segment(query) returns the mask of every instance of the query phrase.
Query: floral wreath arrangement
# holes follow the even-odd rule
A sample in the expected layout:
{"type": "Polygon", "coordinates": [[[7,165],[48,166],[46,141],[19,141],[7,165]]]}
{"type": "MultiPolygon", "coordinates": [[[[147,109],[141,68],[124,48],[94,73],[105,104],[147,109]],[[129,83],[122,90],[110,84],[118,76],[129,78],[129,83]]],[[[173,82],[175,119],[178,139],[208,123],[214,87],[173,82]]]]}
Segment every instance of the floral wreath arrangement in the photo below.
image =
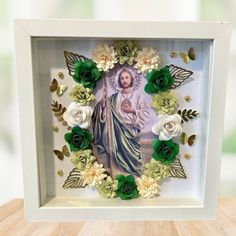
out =
{"type": "MultiPolygon", "coordinates": [[[[75,166],[69,174],[63,185],[64,188],[79,188],[87,186],[93,186],[103,198],[110,198],[119,197],[123,200],[133,199],[140,196],[144,198],[151,198],[159,196],[159,181],[172,177],[177,178],[187,178],[182,165],[178,156],[180,151],[179,143],[174,141],[179,139],[182,144],[189,143],[187,144],[192,145],[195,139],[195,135],[188,136],[183,130],[183,124],[198,116],[197,111],[190,109],[177,110],[178,106],[178,100],[173,90],[182,85],[185,81],[189,79],[193,72],[174,65],[165,66],[159,69],[160,59],[159,53],[153,48],[140,48],[132,41],[115,41],[113,46],[102,44],[98,45],[92,52],[92,59],[71,52],[65,51],[64,52],[69,73],[77,84],[71,90],[69,95],[72,102],[67,108],[63,106],[56,101],[53,100],[52,109],[59,122],[68,127],[69,132],[65,134],[65,140],[69,145],[71,153],[71,161],[75,166]],[[89,130],[93,109],[89,104],[95,100],[94,91],[97,81],[102,80],[107,72],[111,70],[117,65],[126,65],[126,64],[134,67],[137,71],[145,76],[147,80],[144,91],[152,96],[152,108],[157,112],[157,123],[152,127],[152,131],[156,138],[152,141],[153,152],[151,161],[145,164],[143,172],[141,176],[136,178],[132,175],[118,175],[113,179],[103,165],[98,163],[97,159],[93,153],[92,146],[93,139],[92,134],[89,130]]],[[[62,151],[54,150],[55,155],[62,160],[64,155],[69,157],[70,153],[66,145],[64,145],[62,151]]],[[[56,90],[59,96],[65,91],[66,87],[58,86],[57,82],[53,81],[50,88],[52,92],[56,90]]]]}

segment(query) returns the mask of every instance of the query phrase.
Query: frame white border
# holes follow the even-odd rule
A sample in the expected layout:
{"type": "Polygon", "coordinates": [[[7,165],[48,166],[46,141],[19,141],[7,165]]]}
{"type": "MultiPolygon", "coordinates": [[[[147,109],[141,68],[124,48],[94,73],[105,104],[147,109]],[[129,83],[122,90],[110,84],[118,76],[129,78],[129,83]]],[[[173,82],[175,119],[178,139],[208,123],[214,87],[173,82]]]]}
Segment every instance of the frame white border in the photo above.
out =
{"type": "Polygon", "coordinates": [[[59,221],[98,220],[178,220],[211,219],[215,218],[220,171],[221,152],[224,118],[224,114],[226,83],[229,55],[231,23],[223,23],[157,22],[124,22],[73,20],[25,20],[19,19],[15,21],[15,45],[17,64],[18,86],[18,94],[20,110],[21,142],[23,165],[25,218],[30,221],[59,221]],[[187,207],[188,206],[177,207],[171,203],[168,207],[128,207],[99,207],[93,208],[89,207],[85,208],[67,207],[48,207],[40,206],[40,186],[39,177],[36,123],[33,81],[33,76],[31,42],[31,37],[78,37],[111,38],[176,39],[209,39],[213,40],[212,60],[212,66],[210,69],[210,78],[213,79],[210,90],[210,108],[209,112],[207,146],[207,158],[205,168],[206,180],[204,186],[205,193],[203,201],[204,205],[187,207]]]}

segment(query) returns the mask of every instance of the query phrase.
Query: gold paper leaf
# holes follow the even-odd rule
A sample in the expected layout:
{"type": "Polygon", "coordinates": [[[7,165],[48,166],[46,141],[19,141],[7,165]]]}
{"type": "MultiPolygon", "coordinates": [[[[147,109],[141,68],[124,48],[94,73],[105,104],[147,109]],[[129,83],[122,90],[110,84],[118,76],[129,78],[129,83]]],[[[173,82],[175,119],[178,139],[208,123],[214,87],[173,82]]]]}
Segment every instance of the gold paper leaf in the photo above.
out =
{"type": "Polygon", "coordinates": [[[193,119],[198,117],[199,115],[197,111],[196,110],[188,109],[190,110],[184,109],[182,110],[178,110],[178,114],[180,115],[182,119],[182,123],[184,122],[188,122],[189,120],[193,120],[193,119]]]}
{"type": "Polygon", "coordinates": [[[88,60],[87,58],[81,55],[76,54],[68,51],[64,51],[64,55],[66,60],[67,67],[69,72],[69,75],[74,76],[75,73],[74,64],[79,61],[85,62],[84,61],[88,60]]]}
{"type": "Polygon", "coordinates": [[[174,83],[171,85],[171,89],[174,89],[178,87],[183,84],[186,80],[188,80],[193,73],[193,72],[180,67],[176,66],[172,64],[169,67],[170,73],[171,75],[174,79],[174,83]]]}
{"type": "Polygon", "coordinates": [[[63,188],[67,189],[68,188],[83,188],[87,185],[84,182],[83,177],[82,179],[81,172],[76,168],[74,168],[69,174],[66,180],[63,185],[63,188]]]}
{"type": "Polygon", "coordinates": [[[170,166],[169,173],[171,177],[178,178],[187,178],[186,174],[185,173],[182,165],[179,158],[176,158],[175,161],[170,164],[170,166]]]}

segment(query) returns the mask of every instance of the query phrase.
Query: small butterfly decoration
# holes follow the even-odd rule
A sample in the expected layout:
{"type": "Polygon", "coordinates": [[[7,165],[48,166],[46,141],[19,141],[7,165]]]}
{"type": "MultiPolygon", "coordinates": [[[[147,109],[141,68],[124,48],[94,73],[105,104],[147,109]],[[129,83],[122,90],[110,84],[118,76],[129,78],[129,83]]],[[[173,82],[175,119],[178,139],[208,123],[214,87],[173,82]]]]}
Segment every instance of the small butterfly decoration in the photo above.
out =
{"type": "Polygon", "coordinates": [[[58,85],[58,81],[55,79],[53,79],[52,83],[51,81],[50,90],[51,92],[55,92],[56,91],[57,96],[60,96],[58,97],[62,96],[67,89],[67,86],[65,85],[58,85]]]}
{"type": "Polygon", "coordinates": [[[196,59],[196,55],[195,51],[193,47],[190,47],[187,54],[184,52],[180,52],[179,54],[183,60],[186,64],[190,63],[190,60],[194,61],[196,59]]]}
{"type": "Polygon", "coordinates": [[[62,151],[58,150],[53,150],[53,152],[57,157],[59,160],[63,160],[64,158],[64,156],[69,157],[70,155],[70,153],[67,146],[65,144],[62,148],[62,151]]]}
{"type": "Polygon", "coordinates": [[[193,134],[189,136],[184,132],[182,132],[180,139],[181,139],[181,143],[184,145],[187,144],[190,146],[191,146],[195,143],[196,139],[196,135],[194,134],[193,134]]]}

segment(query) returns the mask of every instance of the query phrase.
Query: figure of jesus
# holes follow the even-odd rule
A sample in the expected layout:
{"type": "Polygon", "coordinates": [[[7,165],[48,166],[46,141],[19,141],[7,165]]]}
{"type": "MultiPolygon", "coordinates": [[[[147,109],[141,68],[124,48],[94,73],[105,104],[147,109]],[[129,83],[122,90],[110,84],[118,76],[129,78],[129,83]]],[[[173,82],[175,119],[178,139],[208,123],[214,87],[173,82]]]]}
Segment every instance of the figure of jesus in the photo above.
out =
{"type": "Polygon", "coordinates": [[[107,99],[107,88],[104,89],[103,98],[95,105],[93,116],[93,132],[95,143],[98,149],[98,153],[106,156],[113,159],[109,162],[117,169],[121,171],[119,172],[141,176],[142,160],[140,148],[140,137],[141,131],[149,117],[149,107],[142,95],[142,94],[134,90],[134,85],[135,79],[133,74],[128,68],[122,68],[118,75],[118,85],[121,90],[113,94],[107,99]]]}

